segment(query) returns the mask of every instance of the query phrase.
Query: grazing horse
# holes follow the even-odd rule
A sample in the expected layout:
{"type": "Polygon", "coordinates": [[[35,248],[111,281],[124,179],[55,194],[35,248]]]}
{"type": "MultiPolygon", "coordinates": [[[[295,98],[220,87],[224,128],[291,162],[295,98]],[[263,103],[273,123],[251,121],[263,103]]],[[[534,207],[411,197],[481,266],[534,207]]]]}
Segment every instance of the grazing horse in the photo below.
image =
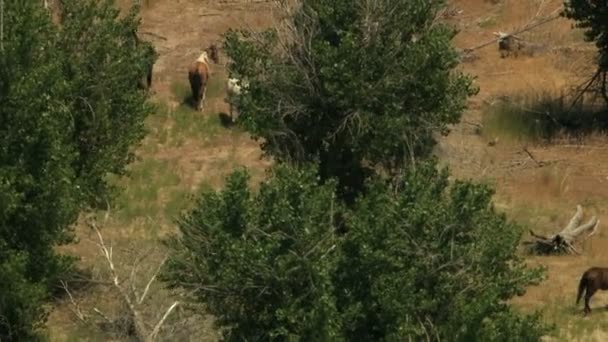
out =
{"type": "Polygon", "coordinates": [[[188,68],[188,75],[195,107],[197,111],[202,111],[203,107],[210,75],[210,69],[209,60],[211,59],[216,63],[218,63],[217,49],[213,43],[209,48],[205,49],[194,63],[188,68]]]}
{"type": "Polygon", "coordinates": [[[241,95],[242,91],[246,90],[250,84],[246,81],[242,81],[242,83],[239,79],[233,78],[228,78],[226,86],[227,90],[229,109],[230,114],[230,118],[234,121],[233,114],[233,101],[237,96],[241,95]],[[240,81],[241,85],[238,85],[240,81]]]}
{"type": "Polygon", "coordinates": [[[590,300],[597,290],[608,290],[608,268],[602,267],[591,267],[583,273],[579,283],[576,304],[578,304],[584,292],[585,292],[585,302],[584,315],[590,314],[591,310],[589,303],[590,300]]]}

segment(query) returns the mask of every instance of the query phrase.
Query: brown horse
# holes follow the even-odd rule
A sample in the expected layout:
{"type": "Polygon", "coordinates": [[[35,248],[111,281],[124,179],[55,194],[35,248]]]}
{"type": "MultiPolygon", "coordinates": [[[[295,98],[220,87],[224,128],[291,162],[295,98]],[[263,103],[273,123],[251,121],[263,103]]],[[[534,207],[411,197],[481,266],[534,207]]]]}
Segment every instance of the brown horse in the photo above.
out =
{"type": "Polygon", "coordinates": [[[585,291],[585,302],[584,315],[590,314],[591,310],[589,306],[589,301],[596,291],[601,290],[608,290],[608,268],[604,267],[591,267],[583,273],[579,283],[577,298],[576,303],[577,305],[585,291]]]}
{"type": "Polygon", "coordinates": [[[188,71],[188,75],[195,107],[197,111],[202,111],[206,94],[207,87],[210,75],[210,70],[209,59],[213,60],[216,64],[219,62],[216,45],[212,44],[209,48],[207,48],[189,68],[188,71]]]}

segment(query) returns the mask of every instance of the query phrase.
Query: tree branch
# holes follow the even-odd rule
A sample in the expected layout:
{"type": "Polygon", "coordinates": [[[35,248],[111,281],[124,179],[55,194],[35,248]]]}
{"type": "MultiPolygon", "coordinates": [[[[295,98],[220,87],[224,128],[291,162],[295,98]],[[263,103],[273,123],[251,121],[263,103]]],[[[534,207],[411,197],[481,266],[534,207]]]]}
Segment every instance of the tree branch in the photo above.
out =
{"type": "Polygon", "coordinates": [[[148,340],[152,341],[155,339],[163,324],[166,319],[171,313],[174,309],[179,303],[178,301],[175,301],[167,310],[161,319],[156,325],[151,333],[148,337],[148,340]]]}
{"type": "Polygon", "coordinates": [[[143,302],[149,290],[152,283],[153,283],[161,269],[167,259],[167,257],[165,257],[159,265],[156,271],[152,277],[151,277],[146,286],[142,295],[138,301],[138,304],[144,303],[143,302]]]}
{"type": "Polygon", "coordinates": [[[65,281],[61,280],[60,282],[63,288],[68,295],[71,302],[74,307],[74,309],[72,310],[77,317],[81,322],[86,322],[86,317],[82,312],[79,306],[74,299],[70,291],[69,291],[67,283],[65,281]]]}

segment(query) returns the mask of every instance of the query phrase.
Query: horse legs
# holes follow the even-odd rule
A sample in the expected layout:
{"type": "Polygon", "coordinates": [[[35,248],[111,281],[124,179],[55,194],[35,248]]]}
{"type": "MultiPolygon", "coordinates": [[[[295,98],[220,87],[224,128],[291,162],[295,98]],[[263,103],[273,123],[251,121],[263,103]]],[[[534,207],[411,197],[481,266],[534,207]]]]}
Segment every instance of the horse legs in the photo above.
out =
{"type": "Polygon", "coordinates": [[[231,102],[229,100],[229,112],[231,121],[234,121],[233,114],[233,107],[231,102]]]}
{"type": "Polygon", "coordinates": [[[206,93],[207,87],[203,85],[201,97],[199,104],[199,106],[198,110],[202,112],[203,110],[204,103],[206,98],[206,93]]]}
{"type": "Polygon", "coordinates": [[[585,296],[585,301],[584,316],[591,313],[591,309],[589,305],[589,301],[596,291],[597,290],[593,289],[587,288],[587,290],[585,296]]]}

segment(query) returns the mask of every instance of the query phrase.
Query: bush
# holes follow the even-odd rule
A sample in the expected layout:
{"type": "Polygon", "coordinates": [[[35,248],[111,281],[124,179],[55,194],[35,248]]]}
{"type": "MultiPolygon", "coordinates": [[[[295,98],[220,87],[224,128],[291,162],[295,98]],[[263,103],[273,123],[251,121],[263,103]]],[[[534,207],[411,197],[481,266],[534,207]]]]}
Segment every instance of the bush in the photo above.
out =
{"type": "Polygon", "coordinates": [[[437,13],[445,5],[443,0],[387,1],[367,2],[340,0],[308,0],[299,2],[281,29],[267,31],[259,35],[245,31],[228,31],[224,48],[232,61],[229,65],[230,73],[236,77],[249,80],[249,90],[237,102],[240,123],[256,138],[263,138],[262,148],[279,161],[298,163],[319,160],[321,178],[338,178],[341,197],[352,200],[362,188],[364,180],[378,167],[393,174],[416,158],[429,156],[435,143],[433,133],[447,133],[447,126],[459,121],[468,96],[475,93],[471,78],[455,71],[459,55],[449,43],[456,32],[438,21],[437,13]]]}
{"type": "Polygon", "coordinates": [[[445,339],[458,341],[487,340],[513,341],[536,340],[546,331],[538,316],[519,315],[506,304],[507,299],[523,293],[526,286],[537,283],[542,274],[540,269],[527,269],[515,252],[522,230],[494,211],[489,203],[492,192],[486,187],[465,182],[448,185],[447,171],[437,172],[433,163],[399,175],[401,180],[392,185],[375,177],[368,182],[366,194],[350,210],[335,201],[335,181],[319,186],[315,168],[308,166],[298,170],[282,165],[277,166],[255,195],[248,189],[246,172],[232,173],[224,190],[203,192],[195,208],[179,222],[180,234],[168,243],[173,252],[164,275],[171,286],[185,288],[195,294],[197,300],[206,304],[228,340],[370,340],[445,339]]]}

